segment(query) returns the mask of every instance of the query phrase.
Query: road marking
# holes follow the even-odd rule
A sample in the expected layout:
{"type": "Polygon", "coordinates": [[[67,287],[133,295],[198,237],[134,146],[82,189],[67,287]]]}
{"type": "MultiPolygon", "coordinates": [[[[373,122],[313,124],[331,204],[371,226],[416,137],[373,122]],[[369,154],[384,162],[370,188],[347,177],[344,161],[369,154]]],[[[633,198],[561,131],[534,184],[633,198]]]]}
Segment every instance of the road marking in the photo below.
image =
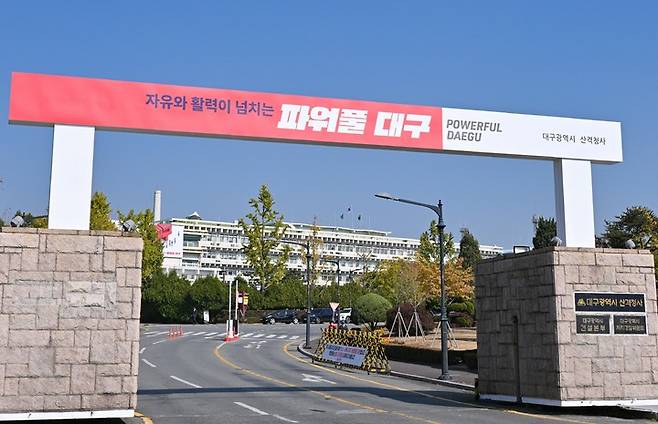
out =
{"type": "Polygon", "coordinates": [[[151,331],[143,333],[143,335],[148,335],[157,333],[159,331],[151,331]]]}
{"type": "Polygon", "coordinates": [[[152,337],[160,335],[166,334],[169,332],[167,331],[161,331],[163,332],[158,332],[145,336],[146,337],[152,337]]]}
{"type": "Polygon", "coordinates": [[[190,335],[195,336],[202,335],[206,333],[207,332],[197,332],[199,333],[192,334],[190,335]]]}
{"type": "Polygon", "coordinates": [[[265,336],[265,334],[259,334],[252,336],[255,338],[259,338],[265,336]]]}
{"type": "Polygon", "coordinates": [[[164,339],[153,343],[153,345],[154,345],[165,342],[166,341],[168,340],[166,339],[164,339]]]}
{"type": "Polygon", "coordinates": [[[158,367],[154,364],[143,358],[141,360],[146,364],[151,367],[153,368],[157,368],[158,367]]]}
{"type": "Polygon", "coordinates": [[[335,382],[324,379],[319,376],[302,373],[303,378],[304,377],[302,381],[314,382],[315,383],[320,383],[322,382],[332,384],[337,384],[335,382]]]}
{"type": "MultiPolygon", "coordinates": [[[[366,409],[370,411],[385,414],[392,414],[404,417],[405,418],[412,419],[430,424],[441,424],[440,422],[431,420],[402,413],[395,411],[388,411],[363,404],[338,397],[332,394],[308,388],[273,378],[239,366],[229,361],[221,355],[220,350],[226,343],[221,343],[213,352],[216,357],[223,363],[230,367],[258,378],[283,386],[294,388],[312,393],[321,397],[325,400],[332,400],[358,408],[366,409]]],[[[292,342],[285,345],[284,349],[292,344],[292,342]]]]}
{"type": "Polygon", "coordinates": [[[274,414],[270,414],[254,407],[241,402],[235,402],[235,404],[256,413],[262,416],[271,416],[280,420],[287,422],[294,423],[298,423],[298,421],[293,420],[274,414]]]}
{"type": "Polygon", "coordinates": [[[195,384],[180,378],[172,375],[169,377],[180,382],[188,385],[195,388],[203,388],[200,386],[195,384]]]}
{"type": "Polygon", "coordinates": [[[273,338],[277,336],[272,334],[265,337],[266,338],[268,339],[273,338]]]}
{"type": "MultiPolygon", "coordinates": [[[[288,351],[288,347],[295,342],[291,342],[284,345],[282,349],[285,354],[298,361],[313,367],[317,368],[352,379],[365,382],[384,387],[416,394],[425,397],[469,406],[475,409],[497,411],[498,412],[522,415],[526,415],[542,419],[580,424],[594,424],[590,422],[542,415],[526,413],[509,409],[503,410],[489,408],[485,406],[464,402],[420,392],[414,390],[379,382],[336,371],[316,364],[311,363],[305,360],[295,356],[288,351]]],[[[399,413],[392,411],[395,415],[406,416],[406,414],[399,413]]]]}
{"type": "Polygon", "coordinates": [[[297,336],[292,336],[291,335],[290,340],[294,340],[299,338],[301,336],[295,335],[297,336]]]}
{"type": "Polygon", "coordinates": [[[208,338],[213,336],[217,334],[217,332],[213,332],[206,334],[206,336],[204,337],[208,338]]]}
{"type": "Polygon", "coordinates": [[[287,335],[282,335],[280,336],[276,337],[279,339],[284,339],[288,337],[287,335]]]}
{"type": "Polygon", "coordinates": [[[264,416],[269,415],[268,413],[260,410],[256,408],[241,402],[233,402],[236,404],[251,411],[264,416]]]}
{"type": "Polygon", "coordinates": [[[145,350],[147,348],[144,347],[140,349],[139,354],[142,354],[145,350]]]}
{"type": "Polygon", "coordinates": [[[241,335],[239,336],[245,338],[250,336],[254,334],[255,333],[246,333],[248,334],[241,335]]]}

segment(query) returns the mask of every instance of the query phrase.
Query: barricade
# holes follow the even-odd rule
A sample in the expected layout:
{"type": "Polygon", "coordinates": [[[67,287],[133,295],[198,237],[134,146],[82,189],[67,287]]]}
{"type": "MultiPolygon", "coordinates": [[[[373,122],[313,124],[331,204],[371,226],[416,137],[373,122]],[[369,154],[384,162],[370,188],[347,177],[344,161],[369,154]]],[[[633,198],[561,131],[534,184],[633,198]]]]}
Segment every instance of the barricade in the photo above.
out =
{"type": "Polygon", "coordinates": [[[381,334],[377,333],[365,332],[333,328],[324,328],[317,348],[315,352],[316,360],[346,367],[363,369],[369,372],[381,372],[386,373],[390,372],[390,367],[382,343],[381,334]],[[367,349],[367,354],[361,366],[359,367],[343,363],[333,362],[322,357],[327,344],[333,344],[367,349]]]}

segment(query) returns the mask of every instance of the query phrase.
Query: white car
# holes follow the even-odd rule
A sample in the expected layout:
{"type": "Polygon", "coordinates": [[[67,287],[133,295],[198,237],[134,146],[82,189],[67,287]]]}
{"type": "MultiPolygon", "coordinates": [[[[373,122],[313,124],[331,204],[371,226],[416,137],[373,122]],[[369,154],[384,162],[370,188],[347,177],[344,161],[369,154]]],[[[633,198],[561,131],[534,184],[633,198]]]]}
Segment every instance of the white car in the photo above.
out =
{"type": "Polygon", "coordinates": [[[339,312],[339,322],[351,323],[351,318],[352,308],[341,308],[339,312]]]}

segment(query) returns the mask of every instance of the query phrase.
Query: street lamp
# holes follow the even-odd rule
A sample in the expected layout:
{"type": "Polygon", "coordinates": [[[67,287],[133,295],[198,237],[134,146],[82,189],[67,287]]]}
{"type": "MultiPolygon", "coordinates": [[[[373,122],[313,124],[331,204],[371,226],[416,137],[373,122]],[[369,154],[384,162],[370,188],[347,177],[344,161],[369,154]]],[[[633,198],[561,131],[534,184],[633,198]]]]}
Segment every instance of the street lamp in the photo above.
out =
{"type": "MultiPolygon", "coordinates": [[[[340,290],[340,260],[320,259],[324,262],[335,264],[337,267],[337,279],[336,281],[338,289],[338,294],[339,306],[341,301],[340,290]]],[[[335,319],[335,315],[334,313],[334,317],[335,319]]],[[[334,321],[332,318],[332,322],[334,321]]]]}
{"type": "MultiPolygon", "coordinates": [[[[349,270],[349,282],[352,283],[354,282],[353,275],[353,273],[359,271],[368,270],[367,266],[349,270]]],[[[349,304],[350,309],[352,306],[352,298],[351,293],[352,295],[352,290],[348,290],[349,304]]]]}
{"type": "Polygon", "coordinates": [[[307,298],[306,325],[305,344],[304,348],[309,349],[310,347],[310,326],[311,306],[310,273],[312,257],[311,253],[310,240],[308,240],[304,243],[292,241],[284,240],[274,240],[280,243],[295,245],[300,246],[306,249],[306,257],[307,261],[306,272],[307,298]]]}
{"type": "Polygon", "coordinates": [[[444,234],[445,224],[443,220],[442,203],[440,199],[437,205],[428,204],[411,200],[403,199],[394,196],[388,193],[377,193],[375,197],[423,207],[430,209],[435,212],[438,216],[439,242],[439,262],[441,293],[440,301],[441,313],[440,322],[441,320],[441,332],[442,372],[439,379],[444,380],[451,380],[448,368],[448,323],[446,307],[444,268],[444,234]]]}

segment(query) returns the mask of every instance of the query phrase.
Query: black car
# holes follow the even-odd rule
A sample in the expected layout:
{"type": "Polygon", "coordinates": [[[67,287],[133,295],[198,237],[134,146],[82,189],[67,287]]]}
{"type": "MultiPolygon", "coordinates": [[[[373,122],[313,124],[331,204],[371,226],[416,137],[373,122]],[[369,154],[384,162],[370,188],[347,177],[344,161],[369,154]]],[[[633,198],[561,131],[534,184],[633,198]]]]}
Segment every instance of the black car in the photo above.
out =
{"type": "Polygon", "coordinates": [[[266,315],[262,319],[263,324],[273,324],[277,322],[298,324],[299,320],[296,311],[288,309],[275,311],[266,315]]]}
{"type": "Polygon", "coordinates": [[[310,321],[314,323],[320,324],[318,323],[332,322],[334,317],[334,311],[330,308],[316,308],[311,310],[310,321]]]}

